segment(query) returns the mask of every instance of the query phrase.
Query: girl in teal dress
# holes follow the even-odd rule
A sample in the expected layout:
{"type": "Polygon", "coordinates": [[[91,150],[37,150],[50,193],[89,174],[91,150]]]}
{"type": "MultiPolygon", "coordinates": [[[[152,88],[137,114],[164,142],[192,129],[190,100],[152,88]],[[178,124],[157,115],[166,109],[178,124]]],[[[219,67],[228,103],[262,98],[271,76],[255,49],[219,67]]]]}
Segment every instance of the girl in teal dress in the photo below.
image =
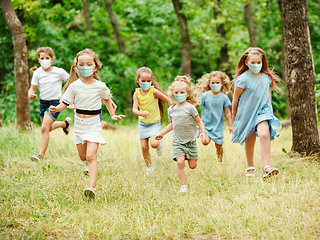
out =
{"type": "Polygon", "coordinates": [[[258,136],[260,141],[260,146],[261,156],[264,173],[263,178],[267,178],[280,173],[277,168],[270,167],[271,141],[280,136],[275,132],[283,127],[277,118],[273,115],[273,111],[271,103],[271,98],[270,83],[275,91],[279,92],[282,90],[277,86],[275,81],[280,81],[273,71],[268,68],[266,53],[261,48],[248,48],[239,60],[236,72],[233,82],[235,86],[232,105],[232,112],[234,124],[234,132],[232,138],[232,142],[237,143],[244,144],[247,160],[247,177],[253,177],[255,171],[253,158],[256,136],[258,136]]]}

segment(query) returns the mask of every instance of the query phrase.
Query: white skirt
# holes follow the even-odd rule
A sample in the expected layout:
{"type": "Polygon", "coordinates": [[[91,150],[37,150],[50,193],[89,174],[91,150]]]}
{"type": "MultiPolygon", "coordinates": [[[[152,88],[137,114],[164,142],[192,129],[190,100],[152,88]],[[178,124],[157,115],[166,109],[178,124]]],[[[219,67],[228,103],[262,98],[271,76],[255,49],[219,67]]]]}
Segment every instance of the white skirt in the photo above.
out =
{"type": "Polygon", "coordinates": [[[106,142],[101,135],[101,124],[99,115],[93,117],[87,118],[82,118],[78,117],[75,113],[74,122],[74,134],[72,138],[75,144],[85,144],[86,141],[90,142],[99,143],[102,145],[106,144],[106,142]]]}

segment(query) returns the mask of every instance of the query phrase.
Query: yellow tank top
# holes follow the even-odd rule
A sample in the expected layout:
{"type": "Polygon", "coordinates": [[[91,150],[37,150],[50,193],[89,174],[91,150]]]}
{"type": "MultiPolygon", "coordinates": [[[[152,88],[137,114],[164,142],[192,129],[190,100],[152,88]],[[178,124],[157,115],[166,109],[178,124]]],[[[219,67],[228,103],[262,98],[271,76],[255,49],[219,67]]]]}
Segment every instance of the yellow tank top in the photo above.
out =
{"type": "Polygon", "coordinates": [[[140,121],[144,122],[145,123],[155,123],[159,121],[161,117],[160,116],[160,111],[158,103],[158,98],[155,98],[153,94],[154,86],[151,86],[148,93],[144,96],[142,96],[140,92],[140,88],[136,88],[136,92],[138,99],[139,103],[139,107],[140,111],[148,111],[150,114],[150,116],[146,118],[139,116],[140,121]]]}

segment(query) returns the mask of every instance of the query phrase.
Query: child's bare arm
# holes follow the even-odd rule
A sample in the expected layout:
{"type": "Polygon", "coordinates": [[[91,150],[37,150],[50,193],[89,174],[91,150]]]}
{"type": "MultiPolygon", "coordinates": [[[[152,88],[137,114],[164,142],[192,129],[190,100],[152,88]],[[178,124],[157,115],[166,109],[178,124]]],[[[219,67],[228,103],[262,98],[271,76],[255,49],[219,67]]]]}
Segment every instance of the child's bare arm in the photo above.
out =
{"type": "Polygon", "coordinates": [[[107,99],[103,99],[103,101],[105,105],[107,108],[112,120],[116,120],[121,119],[125,117],[125,115],[116,115],[115,112],[114,108],[112,104],[113,103],[110,97],[107,99]]]}
{"type": "Polygon", "coordinates": [[[161,99],[162,101],[167,103],[167,104],[169,108],[172,104],[172,102],[170,98],[158,90],[156,89],[153,90],[154,97],[161,99]]]}
{"type": "Polygon", "coordinates": [[[35,94],[37,87],[37,85],[31,85],[28,91],[28,98],[32,100],[36,98],[38,96],[35,94]]]}
{"type": "Polygon", "coordinates": [[[50,115],[51,113],[60,112],[66,109],[67,107],[67,105],[63,103],[58,104],[60,105],[55,106],[51,106],[50,105],[49,110],[50,115]]]}
{"type": "Polygon", "coordinates": [[[161,131],[155,138],[157,140],[161,140],[165,134],[166,134],[173,130],[172,122],[169,120],[169,123],[166,128],[161,131]]]}
{"type": "Polygon", "coordinates": [[[146,111],[139,111],[138,108],[138,98],[136,92],[135,92],[133,96],[133,106],[132,111],[136,116],[140,116],[144,118],[148,118],[146,117],[150,116],[150,113],[146,111]]]}
{"type": "Polygon", "coordinates": [[[199,115],[198,114],[195,118],[195,119],[197,122],[200,129],[202,133],[201,133],[200,137],[204,137],[206,134],[205,128],[204,124],[199,115]]]}
{"type": "Polygon", "coordinates": [[[232,109],[232,118],[234,122],[236,116],[238,104],[239,98],[243,92],[245,90],[239,87],[235,86],[234,95],[233,94],[232,109]]]}
{"type": "Polygon", "coordinates": [[[232,120],[231,112],[229,106],[224,108],[225,110],[225,114],[228,122],[229,128],[229,132],[232,133],[233,133],[233,129],[232,120]]]}

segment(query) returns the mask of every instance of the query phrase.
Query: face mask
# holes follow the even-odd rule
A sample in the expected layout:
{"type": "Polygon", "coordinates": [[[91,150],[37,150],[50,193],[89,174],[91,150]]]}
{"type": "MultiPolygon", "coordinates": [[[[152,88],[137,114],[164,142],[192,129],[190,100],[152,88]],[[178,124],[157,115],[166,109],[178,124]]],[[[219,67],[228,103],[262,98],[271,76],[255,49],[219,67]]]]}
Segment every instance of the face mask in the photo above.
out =
{"type": "Polygon", "coordinates": [[[51,66],[51,60],[39,60],[40,64],[42,68],[47,69],[51,66]]]}
{"type": "Polygon", "coordinates": [[[249,62],[249,68],[252,72],[257,74],[258,73],[261,71],[262,65],[263,64],[250,64],[249,62]]]}
{"type": "Polygon", "coordinates": [[[210,84],[210,87],[213,92],[219,92],[221,89],[221,84],[220,83],[218,84],[210,84]]]}
{"type": "Polygon", "coordinates": [[[84,77],[88,77],[92,75],[93,73],[94,67],[78,67],[79,74],[84,77]]]}
{"type": "Polygon", "coordinates": [[[142,89],[146,91],[150,89],[152,81],[151,83],[151,81],[149,82],[143,82],[139,81],[139,84],[142,89]]]}
{"type": "Polygon", "coordinates": [[[186,97],[186,94],[174,94],[174,97],[176,101],[180,103],[184,101],[185,101],[186,97]]]}

